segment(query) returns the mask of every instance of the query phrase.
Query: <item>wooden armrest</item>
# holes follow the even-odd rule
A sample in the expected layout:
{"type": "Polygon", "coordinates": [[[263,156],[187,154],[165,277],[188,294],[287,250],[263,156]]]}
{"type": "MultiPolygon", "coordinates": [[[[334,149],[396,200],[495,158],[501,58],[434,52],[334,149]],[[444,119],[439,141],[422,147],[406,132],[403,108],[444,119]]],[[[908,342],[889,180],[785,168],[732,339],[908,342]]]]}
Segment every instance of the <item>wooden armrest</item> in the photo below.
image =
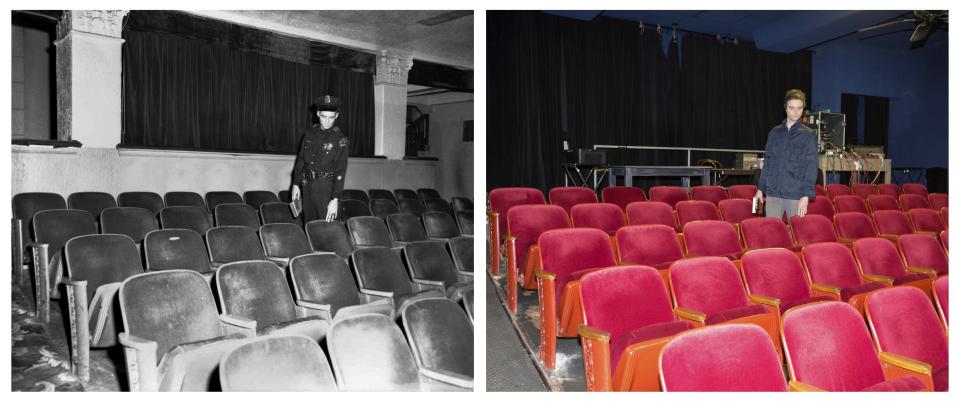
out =
{"type": "Polygon", "coordinates": [[[125,332],[121,332],[118,336],[121,345],[140,351],[151,351],[155,353],[157,345],[157,342],[138,337],[134,335],[125,332]]]}
{"type": "Polygon", "coordinates": [[[899,236],[895,234],[880,234],[879,237],[890,240],[894,242],[896,242],[897,241],[899,236]]]}
{"type": "Polygon", "coordinates": [[[125,354],[124,358],[127,365],[127,371],[130,384],[129,391],[142,391],[153,392],[158,391],[159,382],[158,377],[157,362],[156,358],[157,342],[138,337],[122,331],[118,336],[119,343],[124,347],[125,354]]]}
{"type": "Polygon", "coordinates": [[[536,277],[542,279],[553,280],[557,279],[555,274],[542,271],[536,271],[535,274],[536,277]]]}
{"type": "Polygon", "coordinates": [[[248,330],[256,330],[256,321],[252,320],[236,315],[224,314],[220,314],[220,318],[221,322],[237,327],[248,330]]]}
{"type": "Polygon", "coordinates": [[[412,278],[413,281],[418,284],[423,284],[431,286],[437,286],[443,288],[445,284],[441,281],[433,280],[422,279],[416,278],[412,278]]]}
{"type": "Polygon", "coordinates": [[[856,240],[857,239],[846,238],[842,238],[842,237],[838,239],[839,242],[848,245],[852,245],[856,240]]]}
{"type": "Polygon", "coordinates": [[[585,324],[581,324],[577,326],[578,334],[582,337],[588,339],[609,342],[611,337],[609,332],[604,331],[590,326],[585,324]]]}
{"type": "Polygon", "coordinates": [[[70,278],[65,277],[61,279],[61,282],[69,286],[77,287],[80,286],[86,286],[87,284],[87,280],[78,280],[70,278]]]}
{"type": "Polygon", "coordinates": [[[395,294],[391,291],[381,291],[362,288],[360,288],[360,292],[364,294],[371,295],[379,297],[393,298],[395,294]]]}
{"type": "Polygon", "coordinates": [[[693,310],[678,307],[674,309],[675,314],[680,317],[689,320],[702,324],[704,323],[706,318],[706,314],[704,313],[693,310]]]}
{"type": "Polygon", "coordinates": [[[840,294],[841,289],[838,287],[827,285],[815,283],[811,283],[811,288],[816,290],[833,294],[840,294]]]}
{"type": "Polygon", "coordinates": [[[288,264],[290,259],[288,258],[272,256],[266,256],[266,259],[273,262],[278,263],[285,265],[288,264]]]}
{"type": "Polygon", "coordinates": [[[914,267],[908,267],[908,272],[925,274],[935,276],[937,276],[937,271],[933,269],[928,268],[914,267]]]}
{"type": "Polygon", "coordinates": [[[881,275],[863,273],[863,278],[869,281],[874,282],[878,282],[883,283],[889,285],[893,285],[894,279],[890,277],[881,275]]]}
{"type": "Polygon", "coordinates": [[[789,390],[793,392],[820,392],[825,391],[818,387],[814,386],[810,384],[799,382],[800,381],[791,380],[788,384],[789,390]]]}
{"type": "Polygon", "coordinates": [[[315,301],[305,300],[296,300],[296,305],[299,306],[312,309],[328,312],[330,312],[331,306],[330,304],[323,304],[315,301]]]}
{"type": "Polygon", "coordinates": [[[928,375],[932,375],[932,367],[927,363],[889,352],[879,352],[879,357],[881,361],[904,369],[916,373],[928,375]]]}
{"type": "Polygon", "coordinates": [[[465,388],[472,389],[474,385],[473,379],[465,375],[450,371],[442,371],[424,367],[419,370],[421,374],[429,378],[460,387],[465,388]]]}
{"type": "Polygon", "coordinates": [[[622,261],[623,262],[619,262],[618,265],[623,266],[635,266],[640,264],[634,262],[622,261]]]}
{"type": "Polygon", "coordinates": [[[781,300],[777,298],[755,294],[749,294],[748,296],[751,301],[761,304],[766,305],[779,307],[781,300]]]}

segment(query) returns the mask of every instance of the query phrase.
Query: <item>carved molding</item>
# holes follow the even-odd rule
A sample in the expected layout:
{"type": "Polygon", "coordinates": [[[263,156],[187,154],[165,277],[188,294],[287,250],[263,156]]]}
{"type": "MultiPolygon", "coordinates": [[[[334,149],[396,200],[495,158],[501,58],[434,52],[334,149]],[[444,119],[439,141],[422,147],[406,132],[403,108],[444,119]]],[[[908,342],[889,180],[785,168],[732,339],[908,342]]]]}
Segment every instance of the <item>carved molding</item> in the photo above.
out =
{"type": "Polygon", "coordinates": [[[57,27],[57,38],[63,38],[72,31],[76,31],[117,38],[121,38],[122,32],[122,25],[123,17],[129,12],[126,10],[65,10],[63,17],[57,27]]]}
{"type": "Polygon", "coordinates": [[[376,84],[383,83],[401,85],[406,85],[409,70],[412,68],[413,63],[412,58],[393,55],[383,49],[377,59],[377,67],[375,81],[376,84]]]}

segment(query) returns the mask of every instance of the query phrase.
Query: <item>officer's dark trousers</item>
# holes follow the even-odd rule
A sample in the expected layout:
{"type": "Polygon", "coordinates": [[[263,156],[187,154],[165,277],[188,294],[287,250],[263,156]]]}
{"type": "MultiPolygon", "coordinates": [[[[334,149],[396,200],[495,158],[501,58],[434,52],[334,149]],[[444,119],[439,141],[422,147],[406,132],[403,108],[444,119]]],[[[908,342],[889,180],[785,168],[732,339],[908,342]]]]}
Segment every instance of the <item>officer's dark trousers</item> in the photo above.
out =
{"type": "Polygon", "coordinates": [[[329,177],[322,179],[309,180],[303,188],[302,192],[303,206],[303,220],[305,225],[309,221],[326,218],[327,206],[332,197],[333,185],[333,177],[329,177]]]}

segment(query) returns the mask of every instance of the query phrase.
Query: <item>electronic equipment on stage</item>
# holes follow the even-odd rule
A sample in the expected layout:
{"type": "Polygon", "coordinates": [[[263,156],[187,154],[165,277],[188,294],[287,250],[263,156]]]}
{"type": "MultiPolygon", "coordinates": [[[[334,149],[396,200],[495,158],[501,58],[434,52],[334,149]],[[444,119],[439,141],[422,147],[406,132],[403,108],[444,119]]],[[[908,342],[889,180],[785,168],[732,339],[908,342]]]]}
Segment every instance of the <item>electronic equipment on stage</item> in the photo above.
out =
{"type": "Polygon", "coordinates": [[[564,162],[568,164],[572,164],[580,166],[606,166],[606,150],[587,149],[564,150],[564,162]]]}
{"type": "Polygon", "coordinates": [[[841,152],[845,144],[845,114],[821,111],[810,113],[805,113],[802,118],[802,122],[814,131],[818,136],[819,151],[822,153],[829,152],[841,152]]]}
{"type": "Polygon", "coordinates": [[[760,161],[758,158],[758,154],[754,153],[737,153],[735,158],[734,167],[737,169],[750,170],[761,167],[760,161]]]}

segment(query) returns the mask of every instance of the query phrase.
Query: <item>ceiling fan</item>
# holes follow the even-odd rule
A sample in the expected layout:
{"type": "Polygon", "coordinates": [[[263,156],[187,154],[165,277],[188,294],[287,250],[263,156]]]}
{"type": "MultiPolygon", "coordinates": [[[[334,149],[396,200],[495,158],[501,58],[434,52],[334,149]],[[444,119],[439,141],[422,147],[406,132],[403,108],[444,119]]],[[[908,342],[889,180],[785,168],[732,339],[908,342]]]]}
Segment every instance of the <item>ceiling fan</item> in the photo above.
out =
{"type": "Polygon", "coordinates": [[[912,13],[912,18],[909,18],[886,22],[868,27],[860,29],[856,32],[860,33],[893,25],[909,22],[913,24],[915,28],[909,39],[911,45],[910,49],[916,49],[924,46],[930,35],[938,30],[947,31],[948,23],[948,10],[917,10],[912,13]]]}

